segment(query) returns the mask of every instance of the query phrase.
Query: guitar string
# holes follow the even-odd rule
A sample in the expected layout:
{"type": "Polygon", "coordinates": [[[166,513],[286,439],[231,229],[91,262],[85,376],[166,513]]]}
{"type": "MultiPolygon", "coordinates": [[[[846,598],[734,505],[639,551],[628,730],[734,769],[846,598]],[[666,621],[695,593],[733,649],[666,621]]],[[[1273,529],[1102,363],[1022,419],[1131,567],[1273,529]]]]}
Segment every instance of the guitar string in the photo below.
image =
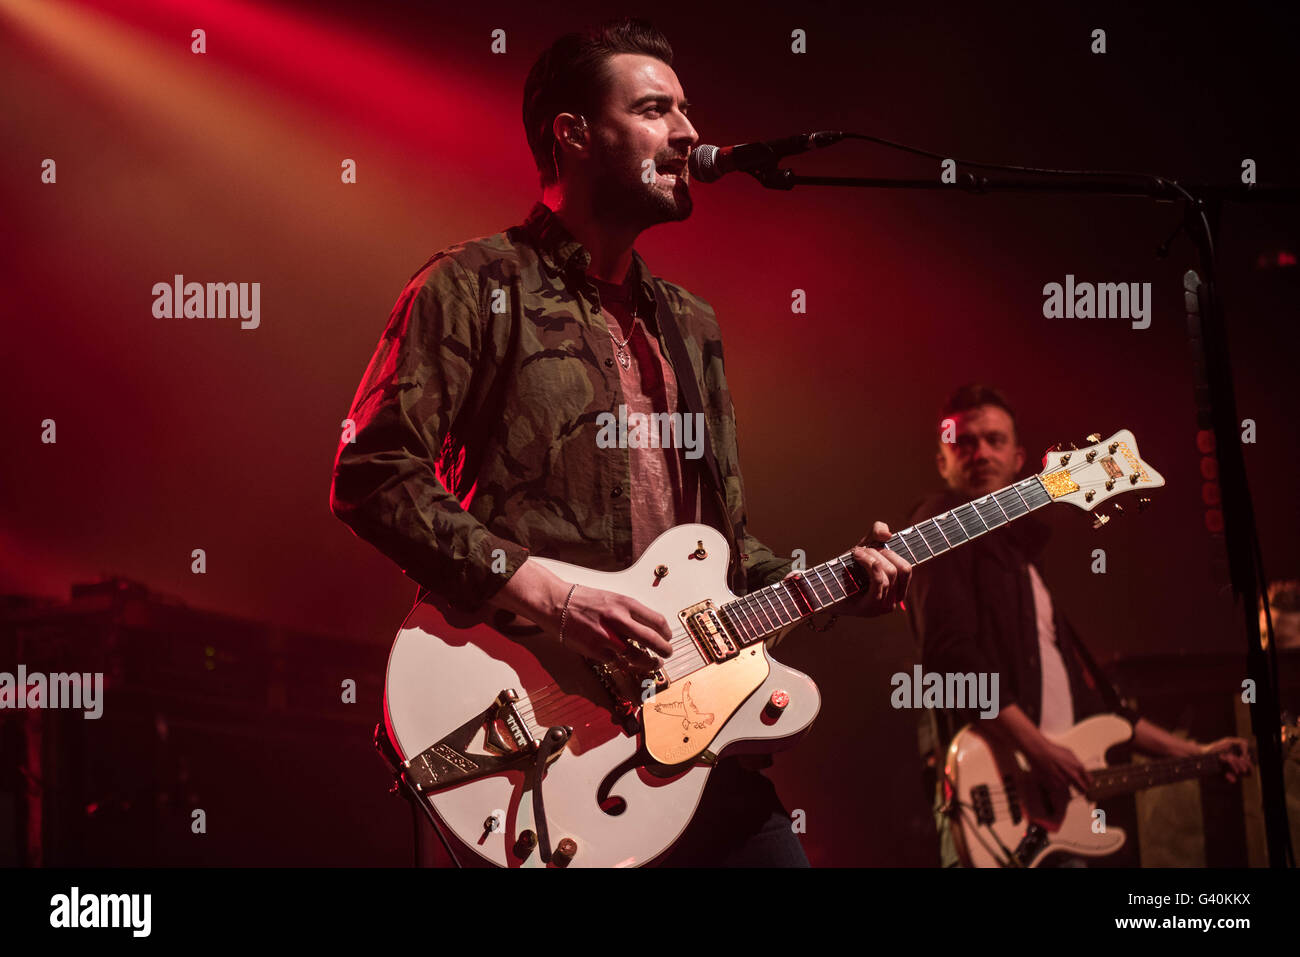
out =
{"type": "MultiPolygon", "coordinates": [[[[758,591],[738,598],[722,607],[738,606],[738,614],[725,616],[732,621],[731,628],[751,645],[808,616],[794,598],[787,593],[786,597],[799,613],[789,621],[782,621],[777,612],[789,614],[786,604],[769,596],[769,608],[763,605],[758,591]],[[750,636],[743,629],[757,630],[757,634],[750,636]],[[769,628],[767,623],[774,620],[778,625],[769,628]]],[[[555,701],[558,692],[572,698],[551,715],[552,720],[594,703],[581,696],[564,694],[557,684],[553,683],[523,695],[519,701],[520,716],[537,726],[536,711],[555,701]]],[[[670,684],[682,680],[708,664],[699,653],[689,631],[675,633],[671,644],[675,652],[690,648],[696,650],[698,657],[675,667],[671,658],[663,669],[670,684]]],[[[846,589],[830,568],[808,576],[815,599],[821,602],[815,586],[819,585],[831,599],[822,608],[856,594],[846,589]],[[829,582],[836,583],[845,594],[843,598],[837,598],[824,576],[830,574],[829,582]]],[[[814,568],[819,568],[841,559],[836,558],[814,568]]]]}
{"type": "MultiPolygon", "coordinates": [[[[1174,758],[1129,765],[1120,765],[1088,770],[1094,782],[1087,792],[1079,792],[1079,795],[1094,800],[1115,795],[1098,793],[1099,789],[1116,786],[1123,788],[1115,794],[1125,794],[1132,783],[1122,779],[1126,775],[1139,773],[1148,778],[1169,772],[1181,774],[1194,769],[1203,762],[1203,757],[1194,756],[1190,758],[1174,758]]],[[[1004,787],[987,786],[987,793],[994,808],[1009,808],[1012,803],[1004,787]]],[[[1014,802],[1018,806],[1023,807],[1025,803],[1018,795],[1014,802]]],[[[1161,782],[1156,780],[1142,786],[1144,787],[1158,786],[1161,782]]],[[[1208,765],[1204,770],[1212,773],[1218,769],[1208,765]]]]}

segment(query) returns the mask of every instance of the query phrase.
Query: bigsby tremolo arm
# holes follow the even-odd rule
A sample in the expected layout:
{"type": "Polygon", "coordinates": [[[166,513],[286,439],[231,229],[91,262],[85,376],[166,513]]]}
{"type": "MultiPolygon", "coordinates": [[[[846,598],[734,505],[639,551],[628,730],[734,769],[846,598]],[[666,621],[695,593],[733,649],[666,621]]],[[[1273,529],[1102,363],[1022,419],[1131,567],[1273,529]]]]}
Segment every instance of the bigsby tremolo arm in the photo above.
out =
{"type": "MultiPolygon", "coordinates": [[[[518,695],[514,690],[504,689],[490,706],[438,742],[403,763],[404,772],[416,790],[422,793],[437,790],[514,768],[522,768],[534,762],[541,743],[535,739],[517,707],[518,695]],[[480,729],[486,730],[485,747],[489,754],[468,754],[468,747],[480,729]]],[[[565,728],[564,742],[550,752],[548,763],[559,757],[572,729],[565,728]]]]}

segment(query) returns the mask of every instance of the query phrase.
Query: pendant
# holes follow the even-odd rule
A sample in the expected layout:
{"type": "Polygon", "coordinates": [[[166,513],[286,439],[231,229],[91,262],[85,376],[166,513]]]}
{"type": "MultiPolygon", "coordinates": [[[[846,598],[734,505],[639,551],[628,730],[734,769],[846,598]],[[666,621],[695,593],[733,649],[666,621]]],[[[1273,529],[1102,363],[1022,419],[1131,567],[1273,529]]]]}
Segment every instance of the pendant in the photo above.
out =
{"type": "Polygon", "coordinates": [[[625,370],[630,368],[630,357],[621,347],[617,352],[616,357],[625,370]]]}

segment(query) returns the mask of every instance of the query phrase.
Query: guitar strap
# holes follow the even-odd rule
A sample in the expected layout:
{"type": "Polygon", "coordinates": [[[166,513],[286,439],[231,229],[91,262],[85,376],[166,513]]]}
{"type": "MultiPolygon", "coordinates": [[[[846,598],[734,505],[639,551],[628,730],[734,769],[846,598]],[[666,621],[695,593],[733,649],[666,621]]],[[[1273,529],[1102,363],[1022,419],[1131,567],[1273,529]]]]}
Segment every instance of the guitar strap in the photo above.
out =
{"type": "Polygon", "coordinates": [[[1098,665],[1064,615],[1057,610],[1056,627],[1059,645],[1062,632],[1068,635],[1066,643],[1081,667],[1086,681],[1094,687],[1107,708],[1127,720],[1135,727],[1140,717],[1138,712],[1124,704],[1118,690],[1098,665]]]}
{"type": "Polygon", "coordinates": [[[726,488],[715,456],[704,405],[694,367],[690,360],[675,314],[670,309],[658,280],[652,276],[651,281],[656,296],[656,316],[677,380],[682,401],[689,413],[699,413],[698,421],[703,422],[703,457],[705,465],[705,477],[717,494],[723,521],[733,533],[732,554],[735,561],[732,572],[731,590],[738,595],[746,592],[743,566],[744,522],[732,523],[727,505],[726,488]]]}

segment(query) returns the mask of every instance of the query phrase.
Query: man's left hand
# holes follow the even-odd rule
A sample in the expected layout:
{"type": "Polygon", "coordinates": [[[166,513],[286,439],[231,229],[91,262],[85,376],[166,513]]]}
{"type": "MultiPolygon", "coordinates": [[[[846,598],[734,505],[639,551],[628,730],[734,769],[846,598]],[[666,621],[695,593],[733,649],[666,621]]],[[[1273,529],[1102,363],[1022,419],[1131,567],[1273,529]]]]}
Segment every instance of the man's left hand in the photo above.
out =
{"type": "Polygon", "coordinates": [[[842,613],[862,617],[873,617],[893,611],[905,598],[911,573],[911,565],[896,553],[882,546],[893,534],[884,522],[875,522],[869,535],[863,537],[852,550],[853,556],[865,574],[866,583],[862,590],[844,603],[842,613]]]}
{"type": "Polygon", "coordinates": [[[1249,756],[1248,744],[1244,739],[1237,737],[1226,737],[1200,747],[1202,753],[1217,753],[1225,767],[1225,774],[1229,782],[1235,783],[1239,775],[1243,778],[1251,773],[1252,766],[1249,756]]]}

